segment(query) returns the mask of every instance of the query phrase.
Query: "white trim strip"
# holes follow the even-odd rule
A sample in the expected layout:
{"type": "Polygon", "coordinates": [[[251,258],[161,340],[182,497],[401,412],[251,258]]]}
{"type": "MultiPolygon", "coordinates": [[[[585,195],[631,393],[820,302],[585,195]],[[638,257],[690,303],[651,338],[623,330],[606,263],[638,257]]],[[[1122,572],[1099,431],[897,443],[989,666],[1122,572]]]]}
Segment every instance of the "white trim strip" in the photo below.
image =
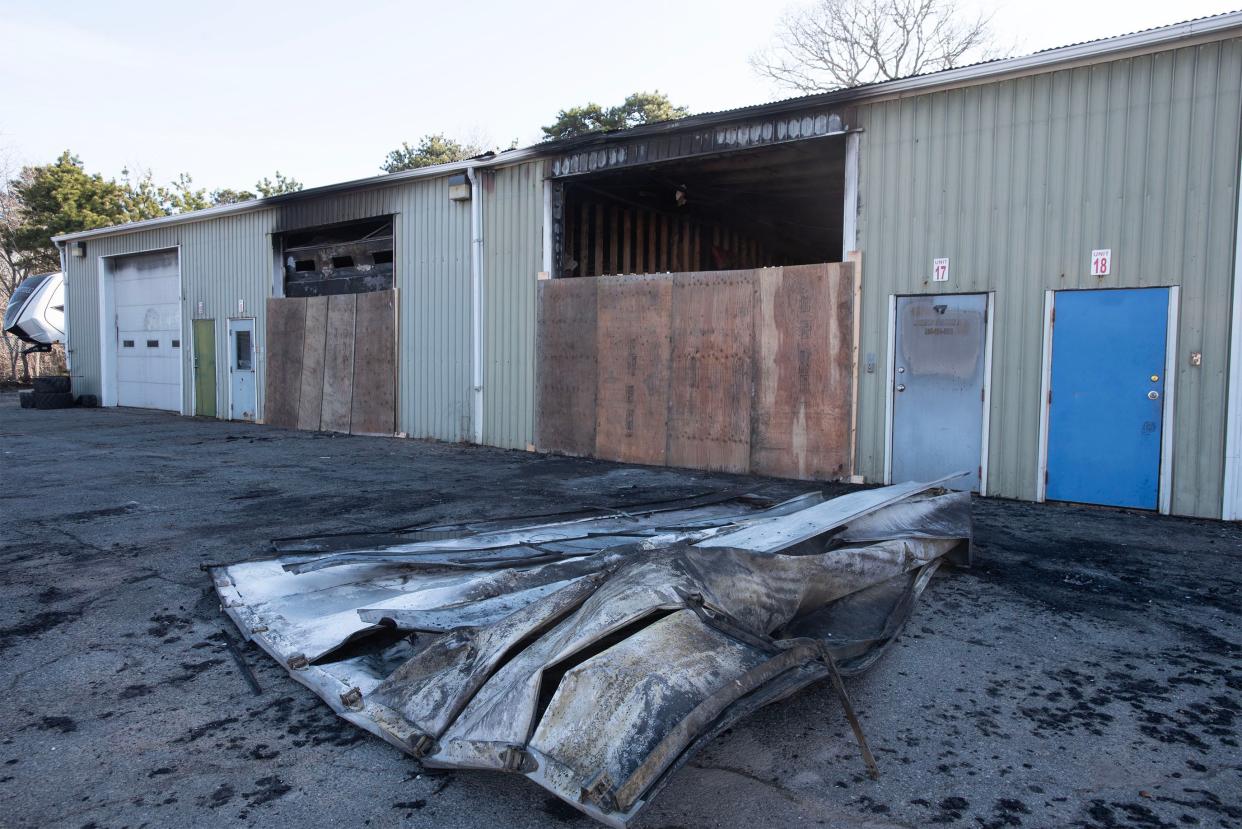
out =
{"type": "Polygon", "coordinates": [[[887,485],[892,484],[893,421],[894,417],[894,401],[893,394],[895,357],[896,311],[897,299],[896,295],[890,295],[888,303],[888,317],[886,375],[885,433],[883,482],[887,485]]]}
{"type": "Polygon", "coordinates": [[[858,240],[859,172],[860,133],[855,130],[846,134],[845,140],[844,177],[844,198],[842,228],[842,261],[847,261],[850,253],[858,249],[858,240]]]}
{"type": "Polygon", "coordinates": [[[986,497],[989,466],[991,387],[993,360],[993,344],[995,309],[995,291],[986,294],[985,354],[983,386],[981,445],[979,471],[979,483],[978,494],[986,497]]]}
{"type": "Polygon", "coordinates": [[[1177,367],[1180,290],[1179,286],[1170,286],[1168,292],[1164,396],[1162,408],[1162,426],[1159,480],[1158,511],[1163,514],[1170,514],[1172,505],[1172,486],[1174,462],[1175,383],[1177,367]]]}
{"type": "Polygon", "coordinates": [[[1046,498],[1048,442],[1050,407],[1052,344],[1055,302],[1055,291],[1046,289],[1044,303],[1042,355],[1041,360],[1041,380],[1039,406],[1038,461],[1037,467],[1036,502],[1044,502],[1046,498]]]}
{"type": "Polygon", "coordinates": [[[1235,245],[1229,354],[1228,359],[1226,435],[1222,509],[1222,517],[1226,520],[1242,520],[1242,169],[1240,169],[1236,218],[1235,245]]]}

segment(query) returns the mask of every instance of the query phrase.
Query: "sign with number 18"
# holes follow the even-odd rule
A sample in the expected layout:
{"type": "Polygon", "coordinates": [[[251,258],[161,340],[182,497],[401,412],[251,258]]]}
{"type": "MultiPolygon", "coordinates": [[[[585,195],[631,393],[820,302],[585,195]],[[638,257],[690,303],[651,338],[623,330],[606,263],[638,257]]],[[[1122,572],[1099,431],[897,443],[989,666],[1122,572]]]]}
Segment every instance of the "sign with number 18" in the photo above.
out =
{"type": "Polygon", "coordinates": [[[1111,271],[1111,249],[1098,249],[1092,251],[1091,258],[1091,274],[1098,277],[1110,275],[1111,271]]]}

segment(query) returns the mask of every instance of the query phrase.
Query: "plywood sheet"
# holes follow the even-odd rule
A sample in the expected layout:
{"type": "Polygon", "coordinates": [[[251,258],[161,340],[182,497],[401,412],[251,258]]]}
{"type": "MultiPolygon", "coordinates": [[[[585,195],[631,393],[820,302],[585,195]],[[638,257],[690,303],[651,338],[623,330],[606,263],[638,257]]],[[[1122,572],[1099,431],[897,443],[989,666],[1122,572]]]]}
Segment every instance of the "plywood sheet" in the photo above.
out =
{"type": "Polygon", "coordinates": [[[268,298],[266,305],[266,346],[265,423],[286,428],[298,428],[301,386],[303,342],[306,312],[304,299],[268,298]]]}
{"type": "Polygon", "coordinates": [[[358,294],[356,298],[356,319],[354,345],[354,365],[352,405],[350,431],[355,434],[390,435],[395,432],[396,380],[396,290],[358,294]]]}
{"type": "Polygon", "coordinates": [[[756,361],[754,420],[751,466],[754,473],[801,479],[839,479],[849,473],[852,400],[853,296],[852,266],[848,263],[809,265],[762,270],[758,272],[755,323],[756,361]]]}
{"type": "Polygon", "coordinates": [[[579,456],[595,455],[597,384],[597,280],[589,278],[545,280],[539,281],[536,374],[536,447],[541,450],[579,456]]]}
{"type": "Polygon", "coordinates": [[[597,280],[597,354],[599,382],[596,417],[596,453],[598,457],[620,461],[663,466],[667,456],[667,427],[672,283],[667,276],[649,277],[604,277],[597,280]]]}
{"type": "Polygon", "coordinates": [[[328,303],[320,428],[329,431],[350,432],[353,386],[356,301],[357,295],[330,295],[328,303]]]}
{"type": "Polygon", "coordinates": [[[324,368],[328,296],[298,300],[305,303],[305,331],[303,339],[300,401],[297,428],[304,430],[320,430],[324,368]]]}
{"type": "Polygon", "coordinates": [[[755,271],[743,270],[676,274],[673,279],[672,302],[672,344],[670,366],[667,453],[668,465],[746,473],[750,465],[753,320],[755,271]]]}

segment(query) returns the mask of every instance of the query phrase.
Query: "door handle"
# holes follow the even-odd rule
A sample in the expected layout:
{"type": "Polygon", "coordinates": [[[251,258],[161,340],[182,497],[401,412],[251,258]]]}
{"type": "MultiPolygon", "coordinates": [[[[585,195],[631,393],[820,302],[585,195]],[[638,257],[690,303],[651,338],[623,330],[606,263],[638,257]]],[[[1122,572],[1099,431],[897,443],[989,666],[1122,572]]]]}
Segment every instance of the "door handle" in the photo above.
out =
{"type": "Polygon", "coordinates": [[[1147,397],[1151,400],[1155,400],[1159,399],[1159,392],[1155,390],[1152,390],[1147,393],[1147,397]]]}
{"type": "Polygon", "coordinates": [[[896,391],[899,392],[904,392],[906,388],[907,387],[903,384],[898,384],[896,387],[896,391]]]}

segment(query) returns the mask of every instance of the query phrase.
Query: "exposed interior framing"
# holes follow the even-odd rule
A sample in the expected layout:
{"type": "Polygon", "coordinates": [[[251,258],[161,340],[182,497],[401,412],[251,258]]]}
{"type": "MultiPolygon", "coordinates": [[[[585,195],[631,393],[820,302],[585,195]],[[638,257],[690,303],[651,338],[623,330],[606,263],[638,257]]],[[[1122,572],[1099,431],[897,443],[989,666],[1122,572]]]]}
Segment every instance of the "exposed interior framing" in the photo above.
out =
{"type": "Polygon", "coordinates": [[[274,236],[273,247],[280,259],[282,275],[280,292],[274,295],[296,298],[386,290],[394,288],[394,220],[390,215],[364,220],[288,231],[274,236]]]}
{"type": "Polygon", "coordinates": [[[840,135],[718,155],[686,158],[566,178],[549,188],[546,212],[560,231],[547,247],[554,252],[549,263],[558,277],[728,270],[843,261],[846,250],[843,225],[846,209],[846,137],[840,135]]]}

